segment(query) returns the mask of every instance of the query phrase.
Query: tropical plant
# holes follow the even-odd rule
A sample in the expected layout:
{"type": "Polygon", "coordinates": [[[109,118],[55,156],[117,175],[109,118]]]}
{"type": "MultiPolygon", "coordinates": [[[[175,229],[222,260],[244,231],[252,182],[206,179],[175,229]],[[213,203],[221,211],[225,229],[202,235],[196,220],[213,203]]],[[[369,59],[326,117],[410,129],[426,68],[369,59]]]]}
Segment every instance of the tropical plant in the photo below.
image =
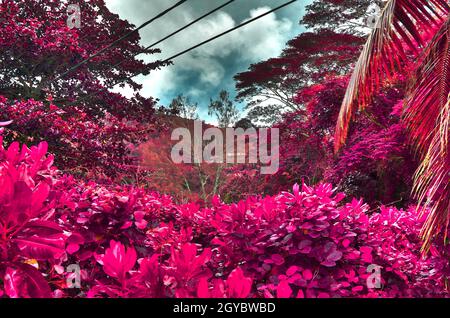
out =
{"type": "Polygon", "coordinates": [[[415,68],[414,72],[408,72],[410,83],[403,113],[403,119],[408,129],[410,140],[422,161],[416,173],[413,192],[423,205],[422,212],[429,206],[430,213],[423,228],[424,250],[428,249],[432,239],[443,227],[447,228],[450,221],[450,155],[448,139],[449,130],[450,54],[449,44],[450,28],[449,6],[445,0],[388,0],[374,28],[367,41],[356,65],[343,102],[336,127],[335,151],[339,151],[345,142],[348,134],[350,123],[357,110],[363,111],[372,100],[375,93],[382,87],[390,84],[397,74],[415,68]],[[414,64],[418,58],[418,67],[414,64]]]}
{"type": "Polygon", "coordinates": [[[194,203],[176,205],[170,196],[127,186],[103,186],[93,182],[83,182],[61,174],[52,166],[53,156],[47,155],[45,142],[30,148],[14,143],[6,148],[0,146],[0,247],[0,297],[238,297],[436,297],[449,296],[445,287],[448,279],[448,247],[441,241],[433,242],[431,255],[424,257],[419,252],[420,242],[419,233],[422,222],[414,208],[402,210],[383,206],[379,212],[368,216],[369,208],[361,199],[344,203],[343,193],[335,193],[330,183],[312,187],[295,185],[290,192],[281,192],[274,196],[248,198],[237,203],[226,204],[215,196],[206,208],[194,203]],[[368,268],[372,263],[382,267],[379,289],[367,286],[368,268]],[[80,288],[70,288],[71,273],[68,269],[73,263],[79,266],[80,288]]]}

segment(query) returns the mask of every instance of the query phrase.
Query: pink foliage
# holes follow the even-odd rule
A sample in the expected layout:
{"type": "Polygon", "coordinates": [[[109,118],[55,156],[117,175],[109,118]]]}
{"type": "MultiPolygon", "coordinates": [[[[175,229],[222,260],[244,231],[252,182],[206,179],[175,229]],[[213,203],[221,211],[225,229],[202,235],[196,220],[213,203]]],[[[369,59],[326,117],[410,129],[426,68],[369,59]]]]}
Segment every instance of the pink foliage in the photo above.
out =
{"type": "Polygon", "coordinates": [[[128,272],[133,268],[135,264],[137,259],[136,252],[132,246],[126,250],[124,246],[120,242],[116,242],[112,239],[110,242],[110,248],[106,249],[105,253],[99,262],[103,264],[103,268],[105,273],[112,277],[116,278],[120,281],[124,281],[128,272]]]}
{"type": "Polygon", "coordinates": [[[58,151],[57,165],[64,167],[67,172],[93,179],[105,179],[109,177],[117,178],[135,170],[139,159],[138,155],[133,145],[143,142],[145,138],[142,131],[152,131],[152,126],[142,124],[134,120],[122,120],[110,114],[106,113],[104,118],[100,120],[92,118],[85,112],[74,106],[61,109],[51,103],[49,107],[42,102],[31,99],[24,101],[18,101],[10,102],[0,95],[0,111],[3,116],[11,120],[5,130],[5,139],[12,140],[18,139],[26,144],[43,139],[48,142],[52,151],[58,151]]]}
{"type": "Polygon", "coordinates": [[[68,176],[62,176],[52,165],[52,156],[46,155],[46,143],[30,148],[13,143],[6,149],[0,148],[0,183],[3,190],[0,199],[0,261],[1,293],[8,297],[278,297],[436,297],[448,296],[445,285],[448,274],[448,248],[437,240],[428,256],[421,256],[419,232],[422,221],[418,219],[414,208],[404,210],[383,206],[379,212],[368,214],[370,208],[359,199],[343,204],[344,194],[335,194],[331,185],[324,184],[313,187],[295,185],[292,191],[262,198],[252,197],[235,204],[225,204],[216,196],[209,207],[201,207],[195,204],[175,205],[170,197],[130,187],[101,186],[92,182],[85,183],[68,176]],[[81,271],[81,289],[69,289],[65,281],[69,276],[64,270],[71,264],[79,264],[81,271]],[[368,268],[372,263],[380,267],[382,288],[374,289],[367,286],[368,268]]]}

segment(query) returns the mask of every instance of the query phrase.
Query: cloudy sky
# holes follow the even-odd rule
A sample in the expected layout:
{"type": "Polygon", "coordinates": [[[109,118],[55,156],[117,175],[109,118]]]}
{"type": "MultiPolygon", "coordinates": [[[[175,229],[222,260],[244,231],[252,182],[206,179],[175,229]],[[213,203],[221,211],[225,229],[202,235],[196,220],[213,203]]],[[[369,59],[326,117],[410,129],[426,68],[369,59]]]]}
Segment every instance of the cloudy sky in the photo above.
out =
{"type": "MultiPolygon", "coordinates": [[[[174,60],[174,65],[148,75],[138,77],[137,81],[143,84],[142,95],[159,98],[162,105],[168,105],[175,96],[182,93],[200,104],[199,116],[208,122],[215,123],[206,113],[210,98],[217,96],[220,89],[226,89],[234,96],[235,92],[233,76],[239,72],[245,71],[250,64],[276,56],[280,53],[286,42],[304,30],[299,21],[304,12],[304,7],[312,0],[301,0],[263,18],[174,60]]],[[[164,59],[243,22],[283,3],[288,0],[237,0],[226,7],[161,44],[162,53],[156,57],[164,59]]],[[[143,46],[147,46],[227,1],[223,0],[190,0],[140,31],[143,46]]],[[[116,13],[138,26],[175,3],[179,0],[105,0],[111,11],[116,13]]],[[[156,55],[142,58],[148,61],[154,59],[156,55]]],[[[121,90],[125,95],[131,92],[121,90]]]]}

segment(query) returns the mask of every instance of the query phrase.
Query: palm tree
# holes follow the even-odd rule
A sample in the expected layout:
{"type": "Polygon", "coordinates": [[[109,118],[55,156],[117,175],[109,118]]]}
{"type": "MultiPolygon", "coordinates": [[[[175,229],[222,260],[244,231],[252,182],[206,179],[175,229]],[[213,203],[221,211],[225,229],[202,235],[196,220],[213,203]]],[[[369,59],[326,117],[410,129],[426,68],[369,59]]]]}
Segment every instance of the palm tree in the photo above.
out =
{"type": "Polygon", "coordinates": [[[449,46],[450,30],[449,6],[446,0],[388,0],[377,22],[364,47],[351,78],[341,109],[336,127],[335,152],[339,151],[345,143],[350,123],[357,109],[362,110],[371,102],[373,96],[395,73],[406,69],[409,52],[417,62],[416,70],[411,75],[404,106],[403,120],[408,130],[410,140],[422,162],[414,175],[413,196],[418,199],[421,214],[428,210],[427,220],[424,224],[421,235],[424,240],[423,251],[427,251],[434,236],[445,227],[446,233],[450,220],[450,158],[449,139],[450,117],[450,50],[449,46]]]}

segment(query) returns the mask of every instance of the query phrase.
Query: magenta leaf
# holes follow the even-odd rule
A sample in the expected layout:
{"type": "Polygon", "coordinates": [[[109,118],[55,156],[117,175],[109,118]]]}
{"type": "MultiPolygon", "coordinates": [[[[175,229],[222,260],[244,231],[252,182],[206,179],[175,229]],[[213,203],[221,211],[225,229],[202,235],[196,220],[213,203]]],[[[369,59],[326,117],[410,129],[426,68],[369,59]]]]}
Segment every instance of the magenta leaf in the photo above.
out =
{"type": "Polygon", "coordinates": [[[249,296],[251,289],[253,281],[250,277],[245,277],[243,272],[241,268],[237,268],[231,272],[227,280],[228,292],[228,296],[231,298],[245,298],[249,296]]]}
{"type": "Polygon", "coordinates": [[[0,120],[0,127],[2,127],[10,125],[13,121],[11,120],[9,121],[5,121],[1,122],[0,120]]]}
{"type": "Polygon", "coordinates": [[[24,264],[14,265],[7,268],[4,279],[5,294],[11,298],[50,298],[52,295],[51,290],[47,282],[40,272],[30,265],[24,264]]]}
{"type": "Polygon", "coordinates": [[[137,259],[137,255],[135,249],[131,247],[131,248],[126,249],[124,245],[111,239],[110,243],[110,247],[106,251],[102,260],[105,273],[112,277],[119,279],[120,281],[124,281],[127,273],[133,268],[135,264],[137,259]]]}
{"type": "Polygon", "coordinates": [[[287,298],[291,297],[292,293],[292,290],[289,285],[287,281],[282,281],[277,287],[277,298],[287,298]]]}

